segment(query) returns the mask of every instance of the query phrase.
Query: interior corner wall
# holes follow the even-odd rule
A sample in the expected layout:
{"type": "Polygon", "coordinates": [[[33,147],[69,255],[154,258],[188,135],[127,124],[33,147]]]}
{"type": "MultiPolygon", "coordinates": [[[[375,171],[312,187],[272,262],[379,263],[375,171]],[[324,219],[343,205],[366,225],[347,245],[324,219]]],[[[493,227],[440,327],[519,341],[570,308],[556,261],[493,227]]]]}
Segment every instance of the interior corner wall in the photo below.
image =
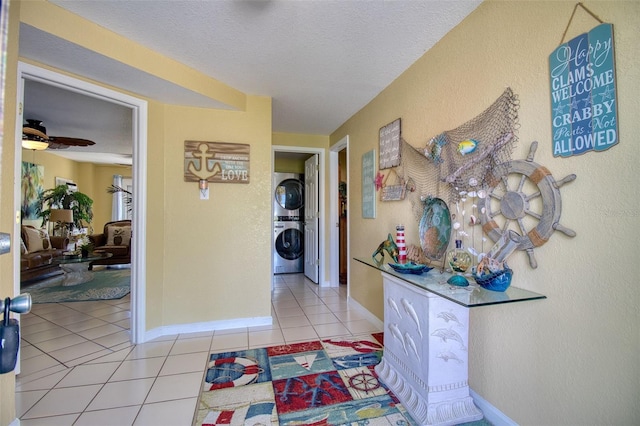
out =
{"type": "MultiPolygon", "coordinates": [[[[469,367],[471,389],[520,425],[640,424],[640,364],[638,360],[640,311],[637,307],[640,296],[638,255],[640,198],[634,195],[638,184],[637,165],[640,161],[637,137],[640,132],[640,57],[637,45],[640,35],[640,2],[589,1],[582,3],[604,21],[614,24],[619,143],[608,150],[564,158],[552,156],[548,57],[559,44],[576,2],[519,2],[485,1],[384,91],[331,135],[331,144],[349,134],[350,190],[349,198],[350,250],[353,257],[368,257],[397,223],[405,223],[407,244],[419,244],[417,220],[411,215],[409,201],[376,203],[376,219],[361,218],[361,155],[377,147],[379,128],[401,117],[403,138],[413,146],[422,149],[430,138],[467,122],[488,107],[509,86],[519,98],[519,142],[511,158],[525,159],[532,141],[540,141],[534,161],[548,168],[557,180],[575,172],[577,179],[561,188],[562,204],[561,224],[578,233],[573,239],[556,231],[545,245],[534,249],[539,267],[533,270],[524,251],[510,256],[510,265],[515,271],[512,285],[547,295],[546,300],[471,308],[469,367]]],[[[382,319],[383,306],[381,276],[378,272],[351,260],[350,295],[382,319]]],[[[568,31],[566,41],[600,24],[579,7],[568,31]]]]}
{"type": "Polygon", "coordinates": [[[164,252],[161,262],[150,260],[149,266],[155,264],[164,269],[163,312],[163,325],[173,325],[271,316],[270,292],[271,286],[271,119],[271,98],[247,96],[247,111],[214,110],[166,105],[164,119],[164,160],[163,175],[166,197],[165,205],[157,205],[149,199],[149,210],[159,208],[164,210],[164,252]],[[201,200],[197,183],[184,181],[184,140],[250,144],[250,183],[209,183],[209,200],[201,200]]]}

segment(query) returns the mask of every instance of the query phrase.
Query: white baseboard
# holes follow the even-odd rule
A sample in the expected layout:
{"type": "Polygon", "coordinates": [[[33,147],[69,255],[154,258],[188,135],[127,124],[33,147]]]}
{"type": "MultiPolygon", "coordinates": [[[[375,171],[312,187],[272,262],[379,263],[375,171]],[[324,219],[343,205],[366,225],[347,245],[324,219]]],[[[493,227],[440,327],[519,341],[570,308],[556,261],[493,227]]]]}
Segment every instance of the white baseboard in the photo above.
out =
{"type": "Polygon", "coordinates": [[[266,326],[273,324],[273,318],[269,316],[267,317],[258,317],[216,321],[182,324],[163,326],[147,331],[144,336],[145,343],[156,338],[168,335],[192,333],[210,331],[223,330],[236,328],[266,326]]]}
{"type": "Polygon", "coordinates": [[[331,281],[329,281],[325,280],[319,284],[320,287],[325,288],[336,288],[339,286],[339,282],[337,285],[332,285],[331,281]]]}
{"type": "Polygon", "coordinates": [[[492,424],[494,426],[518,426],[518,424],[511,419],[475,392],[470,388],[470,395],[473,399],[477,407],[483,412],[485,420],[492,424]]]}
{"type": "Polygon", "coordinates": [[[347,300],[349,305],[355,307],[365,316],[367,320],[375,324],[380,330],[384,330],[384,322],[377,317],[368,310],[354,299],[348,296],[347,300]]]}

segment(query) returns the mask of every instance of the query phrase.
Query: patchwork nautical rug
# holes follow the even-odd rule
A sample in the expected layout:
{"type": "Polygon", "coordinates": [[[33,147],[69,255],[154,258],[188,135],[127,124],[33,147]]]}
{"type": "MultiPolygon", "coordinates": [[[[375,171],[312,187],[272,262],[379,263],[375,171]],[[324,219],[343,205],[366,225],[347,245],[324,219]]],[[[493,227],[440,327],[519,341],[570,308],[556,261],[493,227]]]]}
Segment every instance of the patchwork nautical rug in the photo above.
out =
{"type": "Polygon", "coordinates": [[[257,349],[211,354],[204,379],[195,424],[204,426],[225,425],[341,425],[345,424],[362,425],[416,425],[395,396],[378,378],[373,368],[381,361],[383,347],[382,333],[352,339],[337,338],[257,349]]]}

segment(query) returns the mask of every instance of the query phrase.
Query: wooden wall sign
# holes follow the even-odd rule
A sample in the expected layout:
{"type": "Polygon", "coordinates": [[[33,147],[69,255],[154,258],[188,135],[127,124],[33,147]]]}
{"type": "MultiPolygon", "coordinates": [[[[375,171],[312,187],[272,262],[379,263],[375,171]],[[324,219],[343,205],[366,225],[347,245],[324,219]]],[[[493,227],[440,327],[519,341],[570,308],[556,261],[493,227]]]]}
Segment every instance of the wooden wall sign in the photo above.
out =
{"type": "Polygon", "coordinates": [[[185,141],[184,174],[184,180],[188,182],[196,182],[203,180],[214,183],[249,183],[250,175],[249,171],[250,145],[233,143],[217,142],[185,141]]]}
{"type": "Polygon", "coordinates": [[[611,24],[604,23],[561,45],[550,55],[549,60],[552,118],[552,143],[553,155],[566,157],[592,151],[603,151],[618,143],[617,111],[614,54],[613,31],[611,24]]]}
{"type": "Polygon", "coordinates": [[[400,156],[401,120],[399,117],[398,119],[380,129],[379,134],[380,156],[379,160],[380,164],[379,169],[385,169],[397,166],[400,164],[400,156]]]}

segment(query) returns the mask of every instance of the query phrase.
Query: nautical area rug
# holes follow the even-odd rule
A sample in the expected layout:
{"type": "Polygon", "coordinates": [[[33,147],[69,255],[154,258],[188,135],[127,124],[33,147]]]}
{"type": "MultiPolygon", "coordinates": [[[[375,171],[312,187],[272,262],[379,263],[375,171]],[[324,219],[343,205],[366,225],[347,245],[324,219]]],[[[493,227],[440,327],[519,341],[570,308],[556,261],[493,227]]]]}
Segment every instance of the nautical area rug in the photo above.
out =
{"type": "MultiPolygon", "coordinates": [[[[246,426],[271,425],[417,425],[397,398],[378,378],[374,368],[381,360],[383,348],[382,333],[352,339],[336,338],[256,349],[210,354],[195,420],[196,426],[239,425],[246,426]]],[[[490,424],[480,421],[472,424],[485,425],[490,424]]]]}
{"type": "Polygon", "coordinates": [[[101,300],[119,299],[125,296],[130,292],[131,270],[127,269],[111,269],[97,270],[93,272],[94,276],[93,280],[88,282],[71,286],[63,286],[64,275],[59,275],[42,281],[30,286],[23,288],[23,292],[27,292],[31,294],[33,303],[48,303],[101,300]]]}

